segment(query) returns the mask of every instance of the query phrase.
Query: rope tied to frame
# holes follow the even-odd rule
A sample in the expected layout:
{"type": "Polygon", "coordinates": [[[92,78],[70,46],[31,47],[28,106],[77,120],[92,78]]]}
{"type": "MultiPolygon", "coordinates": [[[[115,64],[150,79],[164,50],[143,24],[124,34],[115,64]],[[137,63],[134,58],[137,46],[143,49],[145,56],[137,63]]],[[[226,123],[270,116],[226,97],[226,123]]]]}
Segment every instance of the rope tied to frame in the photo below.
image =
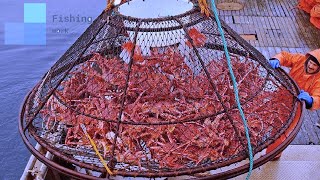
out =
{"type": "Polygon", "coordinates": [[[115,0],[107,0],[107,5],[105,9],[105,11],[107,11],[111,10],[114,6],[115,0]]]}
{"type": "Polygon", "coordinates": [[[219,19],[217,9],[215,5],[215,1],[213,0],[212,0],[211,4],[214,15],[216,20],[223,44],[226,57],[229,71],[232,81],[234,89],[235,98],[239,112],[240,112],[241,118],[244,125],[245,132],[248,145],[249,159],[250,164],[249,165],[249,170],[246,179],[248,180],[250,177],[252,172],[253,166],[253,155],[252,148],[250,140],[249,130],[246,118],[242,109],[240,102],[238,90],[236,79],[232,69],[231,60],[227,47],[227,42],[225,38],[224,33],[222,28],[221,23],[219,19]]]}
{"type": "MultiPolygon", "coordinates": [[[[234,75],[231,63],[231,59],[227,48],[227,44],[218,15],[214,0],[212,0],[211,3],[212,10],[214,14],[223,43],[229,71],[233,84],[235,97],[238,109],[240,113],[245,129],[246,138],[248,143],[249,159],[250,163],[249,170],[248,174],[246,178],[248,180],[250,177],[252,172],[253,166],[253,155],[249,132],[248,124],[241,106],[239,96],[236,79],[234,75]]],[[[198,5],[200,9],[201,13],[208,17],[212,14],[211,13],[207,0],[198,0],[198,5]]],[[[95,145],[93,141],[84,129],[84,131],[89,140],[90,140],[91,144],[95,150],[101,161],[110,175],[112,175],[112,174],[111,170],[107,167],[100,154],[97,150],[95,145]]],[[[105,9],[105,11],[111,10],[114,6],[115,0],[107,0],[107,6],[105,9]]],[[[82,128],[85,127],[81,126],[82,128]]],[[[121,0],[122,3],[123,0],[121,0]]]]}
{"type": "Polygon", "coordinates": [[[209,7],[207,1],[208,0],[198,0],[198,4],[200,8],[202,14],[206,15],[208,18],[211,14],[211,10],[210,12],[209,7]]]}
{"type": "Polygon", "coordinates": [[[83,131],[88,139],[89,139],[90,143],[94,150],[96,154],[99,158],[101,162],[105,168],[108,173],[108,174],[113,175],[113,173],[110,169],[105,162],[103,158],[99,152],[96,146],[96,145],[93,140],[90,136],[86,130],[86,129],[85,125],[81,124],[80,125],[80,126],[83,131]]]}

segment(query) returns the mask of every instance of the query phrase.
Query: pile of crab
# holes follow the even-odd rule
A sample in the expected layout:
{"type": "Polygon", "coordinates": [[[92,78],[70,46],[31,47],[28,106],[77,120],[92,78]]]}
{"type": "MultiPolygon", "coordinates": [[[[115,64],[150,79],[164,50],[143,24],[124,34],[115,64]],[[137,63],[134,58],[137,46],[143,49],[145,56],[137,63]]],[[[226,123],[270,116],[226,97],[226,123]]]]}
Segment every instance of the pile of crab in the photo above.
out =
{"type": "MultiPolygon", "coordinates": [[[[155,47],[149,56],[145,57],[140,54],[134,57],[131,65],[118,58],[109,58],[96,54],[89,60],[73,68],[40,112],[41,118],[46,119],[47,125],[52,121],[63,122],[68,127],[64,144],[71,147],[90,146],[89,142],[79,124],[84,124],[88,132],[105,158],[114,157],[117,161],[141,167],[146,162],[156,163],[161,168],[165,167],[176,169],[193,166],[228,158],[245,151],[246,144],[244,127],[235,103],[234,93],[226,61],[223,57],[205,63],[205,70],[194,73],[190,64],[186,63],[184,58],[175,48],[168,48],[161,53],[155,47]]],[[[247,59],[234,56],[231,61],[238,84],[240,98],[248,123],[252,146],[256,147],[277,133],[278,129],[284,125],[290,113],[290,106],[293,100],[288,92],[263,72],[261,65],[247,59]]]]}

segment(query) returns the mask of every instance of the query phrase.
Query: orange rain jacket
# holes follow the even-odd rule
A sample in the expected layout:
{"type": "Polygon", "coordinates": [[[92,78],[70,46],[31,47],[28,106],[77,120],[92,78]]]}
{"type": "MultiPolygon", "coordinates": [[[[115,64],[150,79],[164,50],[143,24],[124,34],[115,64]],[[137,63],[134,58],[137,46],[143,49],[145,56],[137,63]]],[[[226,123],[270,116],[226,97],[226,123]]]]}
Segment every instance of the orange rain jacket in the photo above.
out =
{"type": "Polygon", "coordinates": [[[305,63],[308,57],[311,55],[317,58],[317,59],[320,63],[320,49],[318,49],[305,54],[307,55],[301,54],[292,54],[284,51],[278,54],[273,58],[275,58],[279,60],[281,66],[285,66],[291,68],[289,75],[294,79],[300,88],[300,89],[308,92],[313,98],[313,104],[311,110],[313,110],[320,109],[320,72],[319,72],[315,74],[307,74],[305,68],[305,63]]]}

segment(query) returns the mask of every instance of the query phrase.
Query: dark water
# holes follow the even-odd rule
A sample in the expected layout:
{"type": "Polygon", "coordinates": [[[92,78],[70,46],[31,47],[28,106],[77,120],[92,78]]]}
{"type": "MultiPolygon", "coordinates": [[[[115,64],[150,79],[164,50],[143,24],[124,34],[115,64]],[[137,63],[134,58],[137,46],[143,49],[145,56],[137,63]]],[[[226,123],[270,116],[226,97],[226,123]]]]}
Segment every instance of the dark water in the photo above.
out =
{"type": "MultiPolygon", "coordinates": [[[[1,0],[0,3],[0,167],[0,179],[19,179],[22,174],[30,155],[22,141],[18,131],[18,119],[20,107],[26,94],[42,77],[58,59],[84,31],[90,24],[101,12],[106,7],[106,0],[69,0],[65,1],[61,0],[50,1],[30,0],[1,0]],[[23,5],[28,2],[37,3],[46,3],[47,9],[47,46],[13,45],[5,45],[4,40],[4,24],[13,22],[22,23],[24,18],[23,13],[23,5]]],[[[171,9],[164,8],[155,14],[151,9],[153,16],[164,15],[176,12],[180,13],[182,6],[172,6],[171,9]]],[[[143,11],[139,11],[135,7],[133,13],[140,14],[147,13],[148,8],[144,7],[143,11]]],[[[160,1],[162,5],[166,5],[170,0],[165,0],[167,3],[160,1]]],[[[160,7],[158,3],[153,5],[160,7]]],[[[184,3],[188,0],[182,0],[184,3]]]]}

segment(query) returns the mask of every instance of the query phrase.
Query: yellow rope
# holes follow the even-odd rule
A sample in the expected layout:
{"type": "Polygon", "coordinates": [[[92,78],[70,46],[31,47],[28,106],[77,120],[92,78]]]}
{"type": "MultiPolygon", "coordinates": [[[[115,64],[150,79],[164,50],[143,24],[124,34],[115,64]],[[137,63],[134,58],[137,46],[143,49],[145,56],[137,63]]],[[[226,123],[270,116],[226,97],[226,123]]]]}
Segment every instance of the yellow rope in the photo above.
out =
{"type": "Polygon", "coordinates": [[[198,0],[198,3],[201,10],[201,13],[205,14],[208,18],[211,14],[211,13],[208,6],[207,0],[198,0]]]}
{"type": "Polygon", "coordinates": [[[95,152],[98,156],[101,162],[107,171],[110,175],[113,175],[113,173],[108,167],[103,158],[99,152],[93,140],[88,133],[87,134],[86,128],[82,123],[80,126],[85,134],[86,136],[89,140],[95,152]]]}

